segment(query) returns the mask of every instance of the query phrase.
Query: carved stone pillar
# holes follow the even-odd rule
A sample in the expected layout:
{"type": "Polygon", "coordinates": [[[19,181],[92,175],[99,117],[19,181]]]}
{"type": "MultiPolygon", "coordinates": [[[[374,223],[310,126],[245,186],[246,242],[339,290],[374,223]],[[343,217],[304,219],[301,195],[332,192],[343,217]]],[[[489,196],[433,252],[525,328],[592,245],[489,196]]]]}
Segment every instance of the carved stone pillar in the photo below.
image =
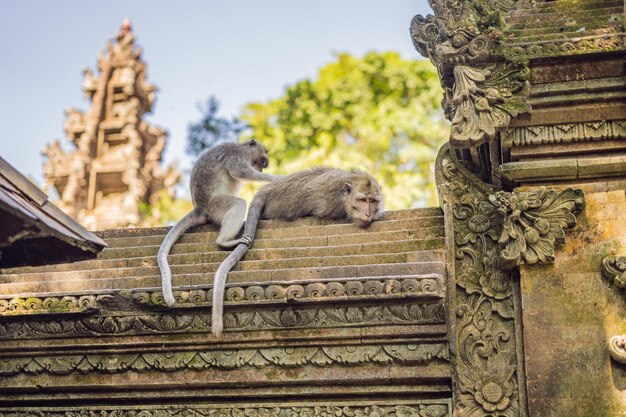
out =
{"type": "MultiPolygon", "coordinates": [[[[518,0],[429,0],[435,15],[414,17],[410,30],[416,48],[437,67],[444,92],[443,107],[452,125],[449,146],[438,159],[438,184],[447,213],[448,244],[453,362],[456,366],[455,409],[458,415],[526,415],[536,417],[621,415],[626,407],[626,369],[624,365],[626,317],[622,290],[603,279],[599,270],[603,258],[626,250],[626,193],[626,95],[624,2],[609,0],[568,1],[518,0]],[[508,384],[502,383],[503,376],[492,370],[489,382],[500,381],[498,390],[486,383],[485,369],[491,369],[497,356],[499,369],[512,369],[508,384]],[[510,296],[494,301],[493,283],[516,282],[510,296]],[[508,299],[517,315],[505,316],[508,299]],[[584,194],[585,210],[576,218],[573,213],[581,208],[584,194]],[[566,243],[563,230],[574,228],[566,243]],[[513,350],[517,362],[508,357],[513,350]]],[[[621,273],[610,282],[622,283],[621,273]]]]}
{"type": "Polygon", "coordinates": [[[524,373],[524,362],[518,265],[551,262],[554,258],[555,244],[564,244],[565,230],[576,226],[575,212],[581,209],[584,203],[583,191],[569,188],[559,191],[542,189],[532,192],[509,193],[479,180],[461,164],[454,153],[446,145],[440,152],[436,165],[436,177],[446,219],[447,259],[449,276],[448,299],[453,375],[453,388],[456,395],[454,406],[457,415],[480,416],[526,416],[526,383],[524,373]]]}

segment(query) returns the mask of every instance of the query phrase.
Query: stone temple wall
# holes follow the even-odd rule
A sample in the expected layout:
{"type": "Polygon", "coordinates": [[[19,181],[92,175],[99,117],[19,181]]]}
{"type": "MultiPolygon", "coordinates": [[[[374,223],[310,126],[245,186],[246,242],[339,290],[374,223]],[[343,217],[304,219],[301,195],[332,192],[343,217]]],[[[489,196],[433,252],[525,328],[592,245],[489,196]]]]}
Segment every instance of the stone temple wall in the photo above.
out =
{"type": "MultiPolygon", "coordinates": [[[[586,207],[578,216],[578,225],[568,236],[565,244],[556,251],[554,264],[522,266],[521,275],[526,374],[528,390],[529,407],[533,416],[620,416],[626,409],[626,366],[610,357],[609,341],[614,337],[626,334],[626,294],[623,288],[616,287],[610,277],[603,277],[601,264],[604,259],[613,255],[626,253],[626,180],[606,180],[578,185],[585,193],[586,207]]],[[[518,191],[526,191],[536,187],[522,187],[518,191]]]]}

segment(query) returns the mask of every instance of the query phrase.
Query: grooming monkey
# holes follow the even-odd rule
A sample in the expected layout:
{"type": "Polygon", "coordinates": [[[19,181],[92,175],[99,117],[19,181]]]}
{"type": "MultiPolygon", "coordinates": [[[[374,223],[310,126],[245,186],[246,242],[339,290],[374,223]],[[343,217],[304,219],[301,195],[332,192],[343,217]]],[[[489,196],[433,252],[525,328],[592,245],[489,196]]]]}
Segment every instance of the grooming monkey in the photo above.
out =
{"type": "Polygon", "coordinates": [[[212,330],[216,337],[220,337],[223,330],[223,303],[227,274],[246,253],[254,238],[259,219],[285,219],[290,220],[310,216],[320,219],[344,219],[354,223],[360,227],[365,227],[383,215],[383,200],[380,186],[372,176],[364,172],[355,170],[350,171],[328,168],[315,168],[278,178],[262,187],[254,197],[249,208],[242,241],[221,264],[215,274],[213,287],[212,330]]]}
{"type": "Polygon", "coordinates": [[[250,242],[246,236],[235,239],[242,227],[247,205],[243,199],[236,197],[243,180],[258,181],[271,181],[276,177],[261,172],[269,163],[267,149],[254,140],[242,143],[223,143],[211,148],[201,155],[192,170],[190,181],[191,192],[194,209],[169,230],[158,251],[157,259],[162,277],[162,289],[164,300],[167,305],[173,305],[175,301],[172,290],[171,273],[167,258],[172,246],[181,235],[190,228],[210,222],[220,226],[216,243],[223,247],[232,247],[241,243],[249,244],[250,242]]]}

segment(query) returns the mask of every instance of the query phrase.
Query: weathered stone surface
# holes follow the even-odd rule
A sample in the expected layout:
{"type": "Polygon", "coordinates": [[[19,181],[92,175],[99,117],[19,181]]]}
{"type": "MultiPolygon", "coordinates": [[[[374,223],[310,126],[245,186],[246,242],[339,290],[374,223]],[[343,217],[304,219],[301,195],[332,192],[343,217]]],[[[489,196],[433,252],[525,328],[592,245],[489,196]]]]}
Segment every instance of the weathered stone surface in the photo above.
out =
{"type": "Polygon", "coordinates": [[[586,208],[579,216],[580,222],[563,247],[555,252],[555,264],[540,266],[522,266],[521,271],[526,371],[531,416],[618,416],[626,409],[626,386],[619,379],[624,372],[623,365],[609,357],[609,343],[614,337],[626,334],[626,312],[622,290],[611,285],[601,274],[602,259],[615,253],[623,253],[626,246],[626,225],[622,214],[626,208],[626,195],[623,187],[612,192],[606,184],[580,185],[586,196],[586,208]]]}
{"type": "Polygon", "coordinates": [[[173,256],[175,307],[164,306],[158,272],[154,262],[155,251],[166,232],[165,228],[102,232],[111,245],[101,257],[91,262],[35,268],[10,269],[0,277],[0,415],[48,414],[90,412],[100,415],[201,415],[217,413],[240,414],[237,398],[278,401],[273,409],[259,409],[263,415],[293,415],[303,403],[286,402],[296,398],[310,405],[331,397],[336,399],[320,408],[302,409],[305,415],[364,416],[379,412],[386,416],[446,417],[450,415],[450,368],[445,303],[446,291],[442,218],[441,209],[394,211],[367,230],[339,222],[261,222],[260,238],[238,268],[229,275],[225,304],[225,334],[217,341],[211,334],[212,271],[227,253],[214,247],[214,228],[207,226],[184,236],[173,256]],[[368,407],[353,403],[364,392],[368,393],[368,407]],[[187,410],[178,409],[182,397],[189,406],[187,410]],[[8,400],[12,408],[2,407],[8,400]]]}

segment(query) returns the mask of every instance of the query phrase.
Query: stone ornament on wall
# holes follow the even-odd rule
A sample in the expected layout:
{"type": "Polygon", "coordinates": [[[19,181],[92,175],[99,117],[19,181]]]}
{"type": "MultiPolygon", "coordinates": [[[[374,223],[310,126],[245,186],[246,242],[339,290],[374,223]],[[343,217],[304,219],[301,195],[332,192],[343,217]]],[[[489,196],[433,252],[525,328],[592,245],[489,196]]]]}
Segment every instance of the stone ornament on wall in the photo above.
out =
{"type": "Polygon", "coordinates": [[[435,361],[448,362],[448,347],[446,343],[434,343],[424,342],[418,344],[396,345],[359,345],[263,348],[216,350],[164,351],[138,353],[70,354],[13,357],[10,361],[0,361],[0,376],[6,377],[24,374],[33,375],[45,374],[58,376],[62,375],[95,373],[110,374],[130,372],[173,372],[185,370],[198,371],[213,369],[223,370],[244,369],[255,369],[267,367],[286,368],[302,367],[307,365],[319,367],[336,366],[350,366],[368,364],[385,364],[400,363],[408,365],[424,364],[435,361]]]}
{"type": "Polygon", "coordinates": [[[497,132],[507,127],[512,117],[531,110],[526,101],[530,90],[528,80],[530,72],[526,64],[505,60],[499,48],[504,29],[502,15],[515,7],[516,1],[454,0],[434,0],[429,2],[436,15],[415,16],[411,24],[411,35],[416,49],[436,65],[445,93],[442,105],[448,118],[452,123],[450,145],[457,148],[470,148],[492,140],[497,132]]]}
{"type": "MultiPolygon", "coordinates": [[[[397,300],[386,305],[353,305],[291,307],[256,310],[229,311],[224,315],[225,328],[234,331],[283,330],[298,329],[346,328],[360,326],[443,324],[445,320],[444,303],[403,302],[397,300]]],[[[61,317],[62,313],[56,313],[49,319],[41,319],[19,320],[0,322],[0,340],[48,339],[46,338],[152,335],[160,335],[180,333],[187,334],[205,334],[211,332],[211,314],[198,311],[181,313],[180,311],[169,313],[139,313],[135,315],[111,313],[78,318],[74,312],[67,313],[72,317],[61,317]]]]}
{"type": "Polygon", "coordinates": [[[450,276],[449,295],[452,361],[454,372],[453,389],[458,395],[453,408],[458,415],[475,417],[508,416],[519,416],[525,406],[525,384],[521,366],[521,325],[517,320],[519,305],[518,271],[511,268],[522,263],[551,262],[555,243],[563,239],[563,230],[576,224],[573,214],[584,202],[581,190],[566,189],[559,192],[552,190],[518,193],[505,192],[480,181],[462,165],[447,145],[441,149],[436,162],[436,176],[439,193],[444,204],[450,276]]]}
{"type": "MultiPolygon", "coordinates": [[[[601,266],[601,270],[603,277],[607,279],[610,283],[619,289],[623,290],[622,293],[626,301],[626,256],[616,256],[614,255],[603,258],[601,266]]],[[[609,341],[608,345],[611,358],[619,363],[626,364],[626,335],[618,335],[612,337],[609,341]]]]}
{"type": "Polygon", "coordinates": [[[451,340],[451,361],[453,365],[453,390],[456,394],[453,414],[471,417],[505,416],[509,417],[520,416],[520,408],[525,404],[524,381],[521,373],[519,352],[521,343],[516,332],[515,307],[515,273],[502,270],[499,266],[499,237],[502,231],[502,219],[489,197],[496,192],[494,188],[479,181],[462,166],[447,146],[440,150],[436,164],[436,177],[446,219],[446,235],[449,239],[450,284],[449,297],[451,340]]]}
{"type": "Polygon", "coordinates": [[[619,335],[612,337],[609,341],[609,353],[612,359],[622,364],[626,364],[626,335],[619,335]]]}
{"type": "MultiPolygon", "coordinates": [[[[381,300],[387,297],[396,297],[402,295],[404,299],[413,297],[426,298],[444,298],[444,276],[437,274],[425,274],[423,275],[406,277],[395,279],[351,279],[343,281],[335,280],[322,282],[318,281],[298,282],[252,283],[246,285],[227,285],[225,293],[225,304],[235,303],[239,305],[250,303],[257,305],[280,302],[337,301],[348,298],[354,300],[376,297],[381,300]]],[[[212,287],[203,288],[200,287],[188,290],[174,291],[177,307],[196,306],[212,302],[212,287]]],[[[138,290],[132,292],[131,296],[137,303],[156,305],[164,305],[161,289],[156,289],[150,291],[138,290]]]]}
{"type": "Polygon", "coordinates": [[[508,131],[503,139],[503,146],[529,146],[547,144],[554,144],[580,142],[587,142],[605,140],[624,140],[626,137],[626,120],[603,120],[599,121],[533,126],[516,127],[508,131]]]}
{"type": "Polygon", "coordinates": [[[626,256],[610,256],[603,258],[601,270],[603,276],[613,285],[620,289],[625,290],[623,294],[626,296],[626,256]]]}
{"type": "Polygon", "coordinates": [[[576,218],[574,214],[584,206],[584,195],[582,190],[578,189],[567,188],[558,192],[551,189],[542,189],[538,191],[512,193],[499,191],[489,196],[490,200],[504,219],[502,230],[498,242],[501,246],[499,258],[500,266],[505,269],[510,269],[523,263],[530,264],[554,262],[554,254],[555,244],[563,244],[565,240],[565,234],[564,230],[573,228],[576,224],[576,218]]]}
{"type": "Polygon", "coordinates": [[[209,416],[220,417],[446,417],[451,416],[449,404],[445,400],[433,401],[424,400],[400,405],[377,403],[361,405],[334,403],[303,407],[304,406],[263,404],[258,406],[239,407],[233,406],[205,405],[142,406],[102,407],[90,407],[54,409],[49,408],[33,411],[25,414],[21,411],[13,411],[0,409],[0,417],[22,417],[26,415],[34,417],[189,417],[205,417],[209,416]]]}

